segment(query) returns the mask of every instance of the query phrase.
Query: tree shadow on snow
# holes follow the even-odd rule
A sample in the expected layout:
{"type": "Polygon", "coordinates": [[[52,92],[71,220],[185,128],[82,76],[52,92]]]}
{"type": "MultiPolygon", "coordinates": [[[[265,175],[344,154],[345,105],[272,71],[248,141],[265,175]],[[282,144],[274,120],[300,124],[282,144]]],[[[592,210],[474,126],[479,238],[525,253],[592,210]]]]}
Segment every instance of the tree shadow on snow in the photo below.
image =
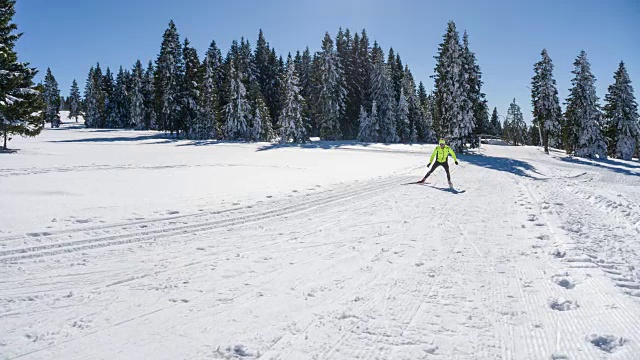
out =
{"type": "Polygon", "coordinates": [[[576,164],[596,167],[612,171],[620,174],[632,176],[640,176],[640,172],[633,171],[628,169],[635,169],[640,170],[640,166],[616,161],[607,159],[589,161],[574,157],[564,157],[559,160],[571,163],[576,164]],[[623,167],[627,169],[620,168],[615,166],[623,167]]]}
{"type": "Polygon", "coordinates": [[[75,139],[59,140],[54,140],[48,141],[54,143],[78,143],[111,142],[129,142],[149,140],[163,140],[157,143],[174,142],[178,140],[171,138],[164,134],[154,134],[152,135],[123,136],[101,137],[96,137],[75,139]]]}
{"type": "Polygon", "coordinates": [[[0,148],[0,154],[11,154],[16,153],[20,150],[18,149],[17,149],[7,148],[9,149],[0,148]]]}
{"type": "MultiPolygon", "coordinates": [[[[278,143],[274,143],[261,147],[257,149],[258,152],[271,150],[292,148],[307,149],[341,150],[354,151],[376,152],[381,153],[406,154],[417,156],[430,156],[430,152],[426,152],[423,147],[415,151],[401,150],[397,148],[392,148],[387,146],[399,144],[375,143],[369,143],[350,140],[352,141],[315,141],[307,143],[288,143],[282,144],[278,143]],[[376,145],[376,147],[369,147],[372,145],[376,145]],[[384,148],[379,146],[388,147],[384,148]]],[[[418,145],[428,145],[426,144],[402,144],[407,146],[418,145]]]]}
{"type": "Polygon", "coordinates": [[[488,156],[481,154],[474,155],[466,154],[462,154],[457,157],[461,160],[477,166],[499,171],[511,173],[515,175],[533,179],[540,180],[541,178],[533,176],[527,172],[538,174],[546,178],[546,175],[539,173],[534,166],[529,163],[524,161],[507,158],[488,156]]]}

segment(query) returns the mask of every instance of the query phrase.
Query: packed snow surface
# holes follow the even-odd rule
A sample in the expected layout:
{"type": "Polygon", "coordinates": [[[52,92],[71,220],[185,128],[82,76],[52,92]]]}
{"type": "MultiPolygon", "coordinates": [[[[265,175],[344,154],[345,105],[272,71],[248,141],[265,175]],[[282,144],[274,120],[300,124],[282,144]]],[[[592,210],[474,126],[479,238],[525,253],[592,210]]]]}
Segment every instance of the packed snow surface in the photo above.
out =
{"type": "Polygon", "coordinates": [[[568,157],[556,151],[546,156],[539,148],[486,145],[474,153],[459,155],[460,166],[451,165],[454,190],[449,190],[443,170],[439,168],[424,185],[405,184],[423,177],[433,145],[394,145],[329,142],[284,146],[270,144],[174,140],[161,133],[86,129],[73,123],[46,130],[36,139],[15,138],[8,144],[18,152],[0,154],[0,359],[640,359],[640,164],[636,161],[593,161],[568,157]]]}

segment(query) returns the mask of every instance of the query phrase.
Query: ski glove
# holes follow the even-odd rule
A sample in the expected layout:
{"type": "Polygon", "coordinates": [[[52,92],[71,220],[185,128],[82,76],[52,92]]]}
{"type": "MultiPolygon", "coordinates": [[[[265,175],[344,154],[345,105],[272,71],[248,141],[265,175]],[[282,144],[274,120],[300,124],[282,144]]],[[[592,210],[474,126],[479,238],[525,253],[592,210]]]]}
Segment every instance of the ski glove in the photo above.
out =
{"type": "Polygon", "coordinates": [[[458,165],[458,162],[456,161],[455,160],[455,164],[458,165]]]}

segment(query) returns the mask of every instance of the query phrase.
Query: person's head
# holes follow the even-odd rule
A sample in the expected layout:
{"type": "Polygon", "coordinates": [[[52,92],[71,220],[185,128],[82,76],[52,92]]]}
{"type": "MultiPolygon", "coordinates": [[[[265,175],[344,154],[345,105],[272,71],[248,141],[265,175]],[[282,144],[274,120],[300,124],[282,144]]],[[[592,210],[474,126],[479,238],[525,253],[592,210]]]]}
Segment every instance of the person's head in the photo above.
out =
{"type": "Polygon", "coordinates": [[[446,144],[444,139],[440,139],[439,142],[439,146],[442,148],[444,148],[446,144]]]}

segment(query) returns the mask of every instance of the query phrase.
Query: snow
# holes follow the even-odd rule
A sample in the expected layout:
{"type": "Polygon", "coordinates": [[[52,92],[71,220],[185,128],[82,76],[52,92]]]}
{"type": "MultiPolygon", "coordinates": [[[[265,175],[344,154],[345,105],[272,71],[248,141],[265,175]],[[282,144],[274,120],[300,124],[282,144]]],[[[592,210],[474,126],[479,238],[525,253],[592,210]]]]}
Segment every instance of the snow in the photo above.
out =
{"type": "Polygon", "coordinates": [[[98,358],[111,359],[312,359],[636,359],[640,351],[640,192],[640,166],[637,161],[577,159],[553,150],[546,156],[540,148],[484,145],[476,154],[459,156],[461,166],[452,166],[452,178],[458,193],[448,191],[444,171],[436,170],[427,186],[401,185],[422,178],[433,145],[363,145],[353,142],[317,142],[299,145],[173,140],[155,132],[86,129],[74,122],[46,130],[36,139],[15,138],[9,144],[19,152],[0,154],[0,359],[45,359],[98,358]]]}

